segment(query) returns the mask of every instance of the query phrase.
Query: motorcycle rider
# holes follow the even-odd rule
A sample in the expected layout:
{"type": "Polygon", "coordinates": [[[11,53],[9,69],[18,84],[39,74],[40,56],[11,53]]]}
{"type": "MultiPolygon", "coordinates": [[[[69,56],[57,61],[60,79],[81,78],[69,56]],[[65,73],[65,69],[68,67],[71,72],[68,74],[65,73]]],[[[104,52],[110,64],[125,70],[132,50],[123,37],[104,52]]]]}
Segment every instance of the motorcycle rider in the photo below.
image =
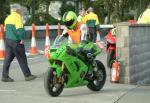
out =
{"type": "MultiPolygon", "coordinates": [[[[84,45],[88,43],[88,29],[86,25],[87,24],[84,24],[80,22],[77,21],[77,17],[75,13],[72,11],[67,11],[69,12],[65,12],[63,16],[63,21],[66,27],[63,32],[62,34],[64,37],[68,37],[68,43],[71,44],[77,44],[77,51],[76,51],[78,55],[80,55],[80,57],[84,55],[88,56],[90,54],[89,52],[85,52],[85,50],[83,50],[83,47],[86,46],[84,45]],[[81,55],[79,54],[81,53],[81,55]]],[[[69,50],[71,49],[73,48],[69,48],[69,50]]]]}
{"type": "Polygon", "coordinates": [[[68,43],[73,44],[77,44],[79,45],[82,40],[87,40],[87,35],[88,31],[87,33],[88,30],[86,24],[84,24],[80,22],[78,22],[76,14],[72,11],[67,11],[69,12],[65,12],[63,16],[63,21],[66,27],[64,30],[62,34],[63,36],[68,37],[68,43]]]}

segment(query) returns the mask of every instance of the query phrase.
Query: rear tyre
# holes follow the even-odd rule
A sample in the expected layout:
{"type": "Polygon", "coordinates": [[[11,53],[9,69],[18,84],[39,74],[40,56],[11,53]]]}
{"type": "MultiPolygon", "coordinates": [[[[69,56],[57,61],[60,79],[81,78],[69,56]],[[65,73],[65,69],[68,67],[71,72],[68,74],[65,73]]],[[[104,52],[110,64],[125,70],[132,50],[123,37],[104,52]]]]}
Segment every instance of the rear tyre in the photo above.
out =
{"type": "Polygon", "coordinates": [[[100,62],[101,61],[96,60],[96,66],[93,70],[93,75],[92,80],[89,80],[89,84],[87,86],[90,90],[94,91],[98,91],[102,89],[105,83],[106,79],[106,73],[104,65],[100,62]]]}
{"type": "Polygon", "coordinates": [[[57,83],[56,80],[57,80],[56,71],[53,69],[49,68],[47,71],[47,72],[44,78],[44,86],[46,91],[50,96],[54,97],[59,96],[62,91],[63,91],[64,85],[60,83],[57,83]]]}
{"type": "Polygon", "coordinates": [[[114,61],[115,60],[114,55],[115,51],[111,49],[110,50],[107,56],[107,67],[110,68],[111,68],[113,60],[114,61]]]}

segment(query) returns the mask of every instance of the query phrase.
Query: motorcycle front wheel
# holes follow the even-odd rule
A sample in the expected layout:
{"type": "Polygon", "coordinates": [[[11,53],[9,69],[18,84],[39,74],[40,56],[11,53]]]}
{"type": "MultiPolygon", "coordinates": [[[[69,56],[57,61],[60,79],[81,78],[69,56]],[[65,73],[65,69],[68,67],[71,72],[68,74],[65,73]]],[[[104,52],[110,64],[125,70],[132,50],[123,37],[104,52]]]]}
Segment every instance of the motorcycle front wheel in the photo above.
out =
{"type": "Polygon", "coordinates": [[[103,63],[98,60],[94,61],[96,62],[96,66],[97,67],[93,68],[93,75],[92,80],[89,80],[89,84],[87,86],[90,90],[94,91],[98,91],[102,89],[105,83],[106,79],[106,73],[105,68],[103,64],[103,63]]]}
{"type": "Polygon", "coordinates": [[[59,96],[63,90],[64,86],[64,84],[60,83],[57,82],[58,78],[57,78],[55,69],[49,68],[46,73],[45,77],[44,78],[44,86],[46,91],[50,96],[55,97],[59,96]]]}

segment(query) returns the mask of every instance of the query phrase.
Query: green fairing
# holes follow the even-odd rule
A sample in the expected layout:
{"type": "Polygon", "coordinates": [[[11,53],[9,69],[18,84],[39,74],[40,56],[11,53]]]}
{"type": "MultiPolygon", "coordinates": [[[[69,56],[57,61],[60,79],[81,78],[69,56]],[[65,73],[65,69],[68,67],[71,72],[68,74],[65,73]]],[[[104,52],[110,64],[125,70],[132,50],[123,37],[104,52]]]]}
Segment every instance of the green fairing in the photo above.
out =
{"type": "MultiPolygon", "coordinates": [[[[78,56],[78,52],[77,54],[76,52],[78,48],[78,47],[82,47],[83,49],[88,50],[92,49],[94,52],[94,57],[96,57],[100,52],[100,50],[96,47],[97,46],[93,43],[84,44],[84,43],[78,46],[74,44],[72,45],[67,46],[67,44],[66,43],[62,44],[59,48],[53,48],[53,46],[50,50],[50,55],[51,55],[49,60],[50,66],[51,68],[56,70],[57,77],[59,78],[63,75],[62,66],[62,61],[65,65],[64,70],[64,75],[65,73],[68,79],[66,83],[65,81],[65,87],[74,87],[78,86],[87,85],[88,83],[88,81],[83,78],[85,77],[80,75],[83,73],[87,74],[85,73],[89,72],[87,71],[92,68],[92,64],[84,63],[86,62],[82,60],[77,57],[78,56]],[[68,48],[72,48],[70,49],[76,54],[72,55],[68,53],[69,52],[68,48]],[[55,60],[55,64],[54,62],[55,60]]],[[[84,55],[83,58],[84,59],[85,59],[84,55]]]]}

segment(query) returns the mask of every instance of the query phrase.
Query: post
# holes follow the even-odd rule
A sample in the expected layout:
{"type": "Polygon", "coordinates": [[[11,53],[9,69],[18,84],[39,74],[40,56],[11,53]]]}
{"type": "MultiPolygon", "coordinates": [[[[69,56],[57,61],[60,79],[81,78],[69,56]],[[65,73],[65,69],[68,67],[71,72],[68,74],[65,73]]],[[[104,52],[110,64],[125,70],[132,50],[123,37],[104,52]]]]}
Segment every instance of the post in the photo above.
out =
{"type": "Polygon", "coordinates": [[[121,83],[134,84],[140,84],[138,83],[146,84],[150,84],[150,68],[149,70],[150,64],[150,50],[149,46],[150,42],[150,35],[149,37],[150,29],[150,25],[146,24],[133,24],[129,23],[125,22],[127,23],[120,23],[116,25],[117,29],[117,33],[116,38],[117,36],[116,43],[116,57],[120,62],[120,75],[119,80],[121,83]]]}
{"type": "Polygon", "coordinates": [[[58,25],[57,34],[60,35],[61,35],[61,27],[60,22],[60,18],[58,18],[58,25]]]}

